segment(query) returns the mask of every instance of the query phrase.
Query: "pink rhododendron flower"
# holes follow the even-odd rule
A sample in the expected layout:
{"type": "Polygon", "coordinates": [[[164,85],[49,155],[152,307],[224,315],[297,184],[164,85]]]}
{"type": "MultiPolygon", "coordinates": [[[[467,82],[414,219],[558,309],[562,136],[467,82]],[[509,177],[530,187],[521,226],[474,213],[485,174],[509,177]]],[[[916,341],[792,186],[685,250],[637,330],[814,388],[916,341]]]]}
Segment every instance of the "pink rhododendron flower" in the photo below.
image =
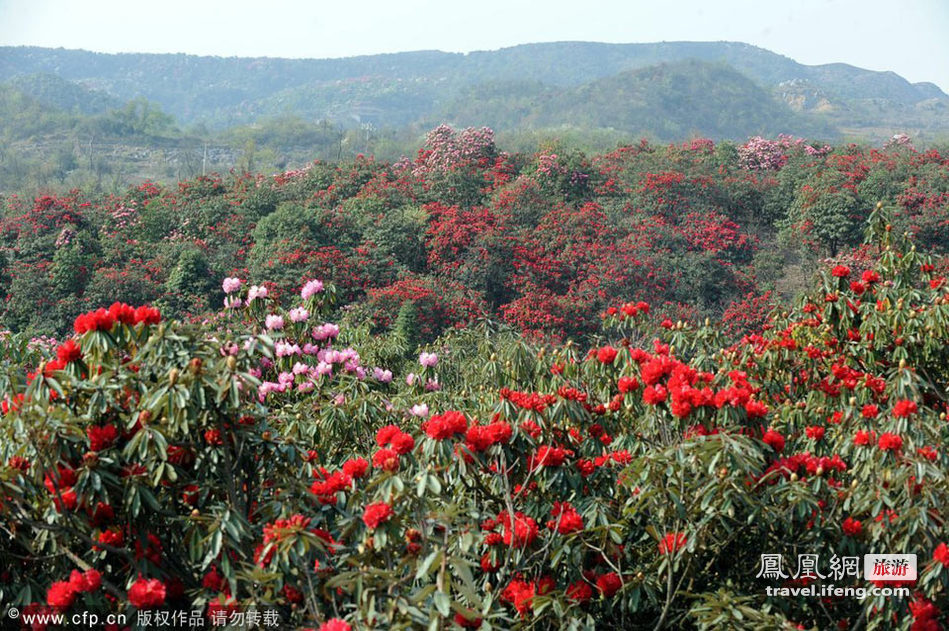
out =
{"type": "Polygon", "coordinates": [[[317,293],[323,291],[323,283],[319,280],[310,280],[305,284],[301,290],[301,298],[306,299],[317,293]]]}
{"type": "Polygon", "coordinates": [[[223,291],[227,294],[232,293],[240,288],[242,282],[239,278],[228,277],[230,278],[225,278],[222,284],[223,291]]]}

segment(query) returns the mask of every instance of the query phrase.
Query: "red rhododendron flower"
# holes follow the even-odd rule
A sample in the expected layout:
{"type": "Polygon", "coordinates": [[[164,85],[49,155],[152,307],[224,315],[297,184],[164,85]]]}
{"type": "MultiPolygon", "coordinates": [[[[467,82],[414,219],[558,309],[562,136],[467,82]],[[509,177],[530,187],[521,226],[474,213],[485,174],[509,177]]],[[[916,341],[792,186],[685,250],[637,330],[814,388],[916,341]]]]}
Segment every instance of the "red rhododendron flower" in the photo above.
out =
{"type": "Polygon", "coordinates": [[[844,533],[850,536],[855,536],[859,534],[862,529],[862,525],[861,521],[849,517],[844,520],[842,525],[842,529],[844,533]]]}
{"type": "Polygon", "coordinates": [[[933,559],[941,564],[945,568],[949,568],[949,548],[945,542],[941,542],[934,550],[933,555],[933,559]]]}
{"type": "Polygon", "coordinates": [[[98,537],[98,542],[111,547],[118,548],[122,546],[124,542],[124,535],[120,530],[109,529],[101,532],[98,537]]]}
{"type": "Polygon", "coordinates": [[[90,569],[84,572],[80,572],[77,570],[72,570],[69,581],[76,592],[93,592],[99,589],[101,585],[101,575],[96,569],[90,569]]]}
{"type": "Polygon", "coordinates": [[[597,352],[597,360],[603,364],[612,364],[617,356],[618,350],[610,346],[606,346],[598,349],[597,352]]]}
{"type": "Polygon", "coordinates": [[[376,529],[381,523],[386,522],[392,517],[394,513],[391,506],[382,501],[369,505],[364,509],[363,521],[370,530],[376,529]]]}
{"type": "Polygon", "coordinates": [[[58,494],[54,495],[53,500],[56,509],[60,512],[75,510],[78,504],[78,500],[77,495],[71,487],[67,487],[60,490],[58,494]]]}
{"type": "Polygon", "coordinates": [[[643,389],[643,403],[650,405],[654,405],[662,402],[666,400],[668,392],[664,386],[660,385],[651,385],[643,389]]]}
{"type": "Polygon", "coordinates": [[[805,433],[807,437],[816,441],[820,441],[824,437],[826,429],[822,426],[810,426],[805,429],[805,433]]]}
{"type": "Polygon", "coordinates": [[[392,447],[398,454],[403,455],[411,452],[415,445],[414,437],[407,433],[400,433],[393,437],[391,444],[392,447]]]}
{"type": "Polygon", "coordinates": [[[453,619],[456,624],[463,628],[476,629],[480,628],[483,622],[482,617],[475,617],[469,618],[460,613],[455,613],[453,619]]]}
{"type": "Polygon", "coordinates": [[[531,609],[536,590],[536,585],[533,581],[529,582],[518,579],[513,579],[501,593],[501,599],[513,605],[518,613],[523,617],[531,609]]]}
{"type": "Polygon", "coordinates": [[[925,446],[917,449],[917,453],[922,457],[932,462],[934,462],[938,459],[939,455],[937,450],[930,446],[925,446]]]}
{"type": "Polygon", "coordinates": [[[107,448],[112,445],[118,436],[118,429],[113,425],[109,424],[101,427],[91,426],[87,428],[87,434],[90,444],[91,451],[100,451],[107,448]]]}
{"type": "Polygon", "coordinates": [[[498,523],[503,524],[503,541],[506,545],[520,548],[528,546],[535,540],[539,532],[538,527],[535,520],[520,512],[516,512],[514,516],[513,524],[507,511],[504,511],[498,515],[498,523]]]}
{"type": "Polygon", "coordinates": [[[108,311],[110,316],[117,321],[127,325],[133,325],[135,321],[135,308],[123,303],[115,302],[110,307],[108,311]]]}
{"type": "Polygon", "coordinates": [[[899,450],[903,444],[903,440],[899,435],[891,433],[884,433],[879,437],[878,446],[881,450],[887,450],[892,451],[899,450]]]}
{"type": "Polygon", "coordinates": [[[911,400],[898,400],[893,408],[893,415],[898,418],[904,418],[916,413],[918,410],[917,404],[911,400]]]}
{"type": "Polygon", "coordinates": [[[157,309],[145,306],[139,306],[135,311],[133,321],[134,324],[145,323],[143,324],[152,325],[159,324],[161,320],[161,314],[157,309]]]}
{"type": "Polygon", "coordinates": [[[288,602],[298,604],[302,603],[304,598],[303,593],[298,590],[289,584],[285,584],[282,591],[288,602]]]}
{"type": "Polygon", "coordinates": [[[596,586],[605,598],[611,598],[622,586],[623,582],[620,576],[616,572],[612,572],[599,576],[596,580],[596,586]]]}
{"type": "Polygon", "coordinates": [[[47,595],[47,604],[52,607],[60,609],[65,609],[71,606],[76,596],[78,591],[73,584],[67,581],[60,581],[52,584],[48,590],[47,595]]]}
{"type": "Polygon", "coordinates": [[[553,518],[547,522],[547,527],[552,530],[556,529],[557,532],[564,535],[582,531],[584,527],[582,517],[569,502],[555,502],[551,514],[553,518]]]}
{"type": "Polygon", "coordinates": [[[348,460],[343,464],[343,473],[348,476],[355,479],[361,478],[365,475],[369,468],[369,462],[362,457],[348,460]]]}
{"type": "Polygon", "coordinates": [[[110,331],[114,325],[115,321],[112,315],[104,309],[101,308],[95,311],[82,314],[75,319],[74,324],[74,329],[77,334],[82,334],[89,331],[110,331]]]}
{"type": "Polygon", "coordinates": [[[566,596],[569,600],[582,603],[590,600],[594,594],[593,590],[589,583],[584,580],[579,580],[568,586],[566,590],[566,596]]]}
{"type": "Polygon", "coordinates": [[[910,626],[910,631],[942,631],[943,627],[938,620],[941,613],[940,609],[933,603],[920,594],[917,594],[914,599],[909,602],[909,610],[914,619],[914,623],[910,626]]]}
{"type": "Polygon", "coordinates": [[[338,471],[331,474],[324,468],[320,468],[314,472],[315,479],[310,488],[311,493],[318,496],[319,501],[323,504],[335,504],[337,500],[337,493],[349,489],[352,483],[352,478],[343,471],[338,471]]]}
{"type": "Polygon", "coordinates": [[[567,457],[573,457],[574,451],[559,447],[552,447],[548,445],[542,445],[538,447],[536,452],[529,457],[528,462],[528,469],[533,471],[542,466],[549,467],[557,467],[563,465],[567,457]]]}
{"type": "Polygon", "coordinates": [[[765,404],[755,400],[749,400],[744,406],[749,419],[760,418],[766,416],[768,412],[768,408],[765,404]]]}
{"type": "Polygon", "coordinates": [[[223,590],[225,586],[224,578],[219,574],[216,566],[213,566],[205,575],[202,580],[202,587],[215,592],[219,592],[223,590]]]}
{"type": "Polygon", "coordinates": [[[499,421],[486,425],[471,425],[466,433],[465,438],[466,445],[470,451],[477,453],[482,452],[492,445],[507,443],[513,435],[513,431],[509,423],[505,421],[499,421]]]}
{"type": "Polygon", "coordinates": [[[82,355],[81,349],[77,343],[73,340],[69,339],[58,347],[56,352],[57,358],[60,362],[67,364],[81,359],[82,355]]]}
{"type": "Polygon", "coordinates": [[[439,415],[435,415],[421,425],[421,429],[431,438],[437,440],[443,440],[451,437],[457,434],[462,434],[466,432],[468,428],[468,422],[463,413],[455,411],[449,411],[439,415]]]}
{"type": "Polygon", "coordinates": [[[850,268],[844,265],[838,265],[833,268],[831,272],[833,277],[841,278],[845,278],[849,276],[851,272],[850,268]]]}
{"type": "Polygon", "coordinates": [[[785,444],[785,438],[780,434],[772,429],[767,430],[761,439],[770,446],[777,452],[783,451],[785,444]]]}
{"type": "Polygon", "coordinates": [[[685,533],[668,533],[659,541],[658,548],[660,554],[666,554],[673,553],[685,546],[687,539],[685,533]]]}
{"type": "Polygon", "coordinates": [[[396,472],[399,468],[399,455],[394,449],[384,448],[378,450],[373,456],[373,466],[388,472],[396,472]]]}
{"type": "Polygon", "coordinates": [[[389,445],[394,437],[399,434],[402,433],[400,428],[396,425],[388,425],[379,429],[376,433],[376,442],[378,446],[385,447],[389,445]]]}
{"type": "Polygon", "coordinates": [[[351,631],[351,626],[343,620],[339,618],[333,618],[324,623],[320,626],[319,631],[351,631]]]}
{"type": "Polygon", "coordinates": [[[130,603],[138,609],[147,609],[159,607],[165,602],[166,594],[166,587],[159,579],[146,579],[140,576],[128,590],[128,598],[130,603]]]}
{"type": "Polygon", "coordinates": [[[205,441],[208,445],[214,446],[218,446],[223,445],[223,438],[222,434],[220,430],[216,428],[207,429],[204,433],[204,437],[205,441]]]}

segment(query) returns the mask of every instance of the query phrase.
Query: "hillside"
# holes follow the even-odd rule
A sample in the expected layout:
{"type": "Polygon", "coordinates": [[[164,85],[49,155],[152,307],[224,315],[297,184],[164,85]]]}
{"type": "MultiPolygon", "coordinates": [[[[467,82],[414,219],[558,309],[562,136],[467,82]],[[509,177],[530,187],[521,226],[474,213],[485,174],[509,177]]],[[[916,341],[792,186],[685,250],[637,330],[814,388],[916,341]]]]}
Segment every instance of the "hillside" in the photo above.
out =
{"type": "Polygon", "coordinates": [[[8,199],[0,216],[0,328],[0,370],[0,601],[27,620],[82,620],[191,611],[193,620],[241,620],[230,614],[265,610],[278,628],[356,631],[383,629],[740,631],[814,629],[939,631],[949,609],[948,504],[949,287],[947,280],[949,158],[897,142],[878,148],[756,139],[740,147],[700,139],[657,146],[644,142],[590,158],[569,149],[528,156],[502,153],[486,129],[451,130],[434,129],[415,160],[320,163],[287,174],[195,178],[167,188],[145,184],[117,196],[71,195],[8,199]],[[845,563],[883,550],[909,556],[917,576],[844,572],[845,563]],[[773,310],[769,283],[801,247],[799,299],[773,310]],[[805,581],[825,596],[793,599],[805,581]]]}
{"type": "MultiPolygon", "coordinates": [[[[669,42],[646,44],[609,44],[582,42],[555,42],[464,54],[423,51],[333,59],[230,58],[148,54],[109,54],[29,47],[0,47],[0,81],[37,75],[53,75],[81,86],[91,100],[114,99],[124,102],[141,96],[159,105],[183,124],[200,122],[216,128],[249,123],[263,116],[298,114],[313,120],[327,119],[343,125],[370,123],[377,127],[396,127],[435,120],[439,114],[467,122],[462,112],[455,116],[450,105],[467,102],[483,88],[494,94],[493,110],[513,113],[511,124],[517,124],[526,96],[537,101],[549,90],[559,94],[584,87],[596,91],[600,80],[650,76],[630,72],[660,65],[690,62],[698,73],[708,73],[705,64],[725,65],[751,80],[733,92],[735,105],[759,100],[769,121],[762,127],[800,135],[823,129],[827,138],[851,133],[879,139],[898,131],[937,136],[949,132],[949,97],[931,83],[911,83],[895,73],[871,71],[844,64],[808,66],[752,45],[730,42],[669,42]],[[778,103],[792,107],[801,115],[790,118],[778,103]],[[801,89],[820,96],[814,99],[801,98],[801,89]]],[[[657,139],[671,139],[682,128],[713,137],[740,137],[748,133],[743,127],[726,131],[710,121],[665,121],[662,97],[645,112],[618,118],[589,102],[578,114],[588,124],[603,128],[621,122],[623,131],[638,132],[644,129],[657,139]]],[[[551,119],[530,102],[523,117],[528,122],[551,119]]],[[[44,92],[26,91],[42,101],[44,92]]]]}

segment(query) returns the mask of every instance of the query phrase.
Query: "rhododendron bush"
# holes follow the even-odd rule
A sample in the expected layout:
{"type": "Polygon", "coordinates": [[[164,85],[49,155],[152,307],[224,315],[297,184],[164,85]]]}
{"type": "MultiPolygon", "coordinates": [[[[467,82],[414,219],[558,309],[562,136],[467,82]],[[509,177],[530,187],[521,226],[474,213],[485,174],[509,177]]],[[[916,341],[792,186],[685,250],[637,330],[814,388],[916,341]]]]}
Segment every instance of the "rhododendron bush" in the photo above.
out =
{"type": "Polygon", "coordinates": [[[645,301],[616,302],[605,309],[596,343],[540,345],[486,321],[446,334],[417,352],[392,352],[363,325],[340,323],[332,284],[299,278],[293,290],[278,293],[237,274],[221,281],[226,306],[202,323],[171,322],[152,307],[120,304],[78,316],[72,334],[52,346],[7,353],[0,438],[0,601],[23,608],[112,611],[275,607],[287,628],[633,628],[937,628],[949,605],[946,387],[949,380],[949,288],[929,258],[895,235],[882,208],[871,217],[872,240],[863,269],[842,264],[827,268],[797,307],[773,314],[763,330],[731,342],[718,327],[670,321],[645,301]],[[761,554],[813,554],[915,553],[920,567],[909,597],[795,599],[767,595],[764,587],[804,584],[756,578],[761,554]]]}
{"type": "Polygon", "coordinates": [[[754,138],[740,145],[703,139],[663,146],[642,142],[592,156],[554,142],[531,155],[505,152],[489,128],[455,130],[443,124],[426,135],[416,156],[391,163],[363,155],[342,163],[316,162],[299,169],[270,175],[246,173],[210,174],[168,185],[146,182],[117,195],[79,190],[28,199],[11,195],[0,203],[0,313],[3,327],[22,333],[63,336],[77,314],[116,302],[155,305],[169,318],[199,321],[225,298],[219,279],[240,277],[266,283],[275,297],[292,293],[301,277],[332,281],[343,304],[355,304],[371,317],[374,333],[387,330],[407,302],[419,306],[419,338],[426,342],[487,315],[535,338],[588,340],[598,332],[600,312],[625,300],[650,302],[655,314],[696,324],[708,317],[740,336],[761,324],[764,306],[791,301],[824,256],[848,256],[862,239],[862,228],[875,202],[882,201],[892,208],[897,232],[910,232],[924,249],[945,254],[949,236],[949,159],[937,149],[918,149],[902,141],[878,147],[846,144],[831,147],[790,137],[754,138]]]}

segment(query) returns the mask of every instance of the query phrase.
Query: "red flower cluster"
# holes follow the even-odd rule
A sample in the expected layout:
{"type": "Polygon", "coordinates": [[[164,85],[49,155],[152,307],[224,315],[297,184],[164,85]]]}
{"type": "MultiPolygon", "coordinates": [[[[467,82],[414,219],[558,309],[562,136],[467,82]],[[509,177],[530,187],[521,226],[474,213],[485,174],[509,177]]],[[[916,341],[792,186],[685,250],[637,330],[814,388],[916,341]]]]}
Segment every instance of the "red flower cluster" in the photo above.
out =
{"type": "Polygon", "coordinates": [[[392,473],[398,471],[399,467],[399,453],[393,449],[383,448],[375,452],[372,462],[373,466],[379,469],[392,473]]]}
{"type": "Polygon", "coordinates": [[[851,517],[847,517],[842,524],[842,529],[844,533],[852,537],[853,537],[861,533],[862,527],[862,522],[851,517]]]}
{"type": "Polygon", "coordinates": [[[635,303],[635,304],[631,302],[625,303],[619,309],[623,316],[631,318],[637,316],[640,312],[644,315],[648,315],[650,308],[649,304],[642,301],[635,303]]]}
{"type": "Polygon", "coordinates": [[[129,602],[138,609],[147,609],[159,607],[165,602],[166,596],[166,587],[162,582],[157,579],[146,579],[140,576],[129,589],[128,594],[129,602]]]}
{"type": "Polygon", "coordinates": [[[893,415],[898,418],[905,418],[918,412],[918,406],[913,400],[898,400],[893,408],[893,415]]]}
{"type": "Polygon", "coordinates": [[[388,521],[392,517],[394,513],[390,505],[384,502],[379,502],[368,505],[365,509],[363,516],[363,521],[370,530],[375,530],[380,524],[388,521]]]}
{"type": "Polygon", "coordinates": [[[533,471],[542,466],[549,467],[555,467],[563,465],[567,457],[573,457],[574,451],[560,447],[554,447],[546,445],[542,445],[538,447],[536,452],[529,457],[528,462],[528,470],[533,471]]]}
{"type": "Polygon", "coordinates": [[[477,453],[485,451],[487,448],[493,445],[506,443],[511,439],[513,431],[509,423],[505,421],[496,421],[486,425],[482,425],[472,424],[468,429],[465,437],[466,445],[470,451],[477,453]]]}
{"type": "MultiPolygon", "coordinates": [[[[322,504],[327,505],[335,505],[337,501],[337,493],[347,490],[351,487],[353,477],[346,473],[344,464],[344,470],[335,472],[331,474],[324,468],[321,467],[313,472],[315,479],[310,488],[310,492],[317,496],[318,501],[322,504]]],[[[366,466],[368,469],[368,463],[364,460],[360,459],[366,466]]]]}
{"type": "Polygon", "coordinates": [[[503,543],[508,546],[521,547],[529,546],[538,536],[539,530],[535,520],[527,516],[520,512],[516,512],[514,516],[513,523],[508,512],[504,511],[498,515],[497,523],[503,526],[503,543]]]}
{"type": "Polygon", "coordinates": [[[411,452],[415,445],[414,439],[410,434],[403,432],[397,425],[388,425],[378,430],[376,436],[376,442],[382,448],[373,455],[373,466],[391,472],[397,471],[399,467],[399,456],[411,452]]]}
{"type": "Polygon", "coordinates": [[[659,541],[658,548],[660,554],[671,554],[684,547],[688,541],[685,533],[678,532],[680,533],[668,533],[659,541]]]}
{"type": "Polygon", "coordinates": [[[344,474],[354,479],[362,478],[367,472],[369,468],[369,462],[363,458],[359,457],[348,460],[344,463],[342,469],[344,474]]]}
{"type": "Polygon", "coordinates": [[[475,617],[469,618],[461,613],[456,613],[453,618],[454,622],[459,626],[463,628],[475,629],[479,629],[483,622],[483,618],[479,617],[475,617]]]}
{"type": "Polygon", "coordinates": [[[785,448],[785,438],[779,433],[769,428],[762,437],[762,441],[766,443],[776,451],[780,453],[785,448]]]}
{"type": "Polygon", "coordinates": [[[448,411],[440,415],[434,415],[426,422],[422,423],[421,428],[429,437],[435,440],[443,440],[451,437],[457,434],[464,434],[468,428],[468,422],[463,413],[456,411],[448,411]]]}
{"type": "MultiPolygon", "coordinates": [[[[793,473],[803,476],[816,475],[818,471],[827,472],[835,471],[842,472],[847,470],[846,464],[837,453],[832,457],[823,456],[817,457],[805,452],[779,459],[772,463],[765,472],[764,477],[777,470],[787,480],[793,473]]],[[[772,479],[771,484],[777,481],[772,479]]]]}
{"type": "Polygon", "coordinates": [[[593,596],[593,589],[586,581],[581,579],[568,586],[566,590],[566,595],[569,600],[580,603],[589,601],[593,596]]]}
{"type": "Polygon", "coordinates": [[[306,530],[310,523],[311,519],[300,514],[294,514],[288,519],[280,518],[269,524],[264,525],[263,530],[263,543],[266,545],[273,543],[278,543],[298,534],[306,530]]]}
{"type": "Polygon", "coordinates": [[[552,519],[547,522],[547,529],[554,530],[563,535],[570,534],[584,530],[584,525],[582,517],[569,502],[555,502],[554,506],[551,512],[552,519]]]}
{"type": "Polygon", "coordinates": [[[933,555],[933,560],[941,564],[945,568],[949,568],[949,548],[945,542],[941,542],[934,550],[933,555]]]}
{"type": "Polygon", "coordinates": [[[618,353],[616,349],[611,346],[606,346],[598,349],[596,353],[597,360],[602,364],[609,365],[613,363],[618,353]]]}
{"type": "Polygon", "coordinates": [[[911,631],[941,631],[943,628],[938,619],[941,613],[934,603],[930,601],[921,595],[917,595],[909,604],[910,612],[914,619],[914,623],[910,627],[911,631]]]}
{"type": "Polygon", "coordinates": [[[67,364],[81,359],[82,355],[81,349],[77,343],[73,340],[69,339],[58,347],[56,352],[57,360],[65,366],[67,364]]]}
{"type": "Polygon", "coordinates": [[[112,445],[118,436],[118,430],[114,425],[110,424],[99,427],[95,426],[87,427],[87,435],[89,439],[90,447],[91,451],[100,451],[105,449],[112,445]]]}
{"type": "Polygon", "coordinates": [[[541,412],[548,406],[556,402],[556,398],[552,395],[543,395],[536,393],[530,393],[518,392],[505,387],[500,389],[499,394],[503,400],[507,400],[521,409],[530,410],[541,412]]]}
{"type": "Polygon", "coordinates": [[[158,324],[161,319],[160,311],[151,307],[143,306],[135,308],[123,303],[116,302],[107,310],[102,308],[82,314],[75,319],[74,329],[77,334],[82,334],[89,331],[110,331],[117,321],[130,326],[134,326],[141,323],[148,324],[158,324]]]}
{"type": "Polygon", "coordinates": [[[90,569],[83,572],[73,570],[68,581],[60,581],[52,584],[47,593],[47,604],[52,607],[60,609],[65,609],[71,606],[76,597],[80,593],[90,593],[98,590],[101,585],[101,575],[96,569],[90,569]]]}
{"type": "Polygon", "coordinates": [[[543,595],[551,591],[555,585],[554,580],[546,576],[537,581],[525,581],[518,577],[510,582],[501,593],[501,600],[513,605],[515,609],[522,617],[526,616],[527,612],[531,609],[535,595],[543,595]]]}
{"type": "Polygon", "coordinates": [[[903,444],[903,440],[899,435],[887,432],[883,434],[879,437],[878,446],[881,450],[888,451],[895,451],[900,449],[903,444]]]}
{"type": "Polygon", "coordinates": [[[415,445],[414,438],[409,434],[404,432],[396,425],[388,425],[378,430],[376,434],[376,441],[379,447],[384,447],[391,446],[394,451],[400,455],[406,454],[413,450],[415,445]]]}
{"type": "Polygon", "coordinates": [[[598,589],[604,598],[610,598],[623,586],[623,580],[615,571],[600,575],[596,580],[596,584],[598,589]]]}

